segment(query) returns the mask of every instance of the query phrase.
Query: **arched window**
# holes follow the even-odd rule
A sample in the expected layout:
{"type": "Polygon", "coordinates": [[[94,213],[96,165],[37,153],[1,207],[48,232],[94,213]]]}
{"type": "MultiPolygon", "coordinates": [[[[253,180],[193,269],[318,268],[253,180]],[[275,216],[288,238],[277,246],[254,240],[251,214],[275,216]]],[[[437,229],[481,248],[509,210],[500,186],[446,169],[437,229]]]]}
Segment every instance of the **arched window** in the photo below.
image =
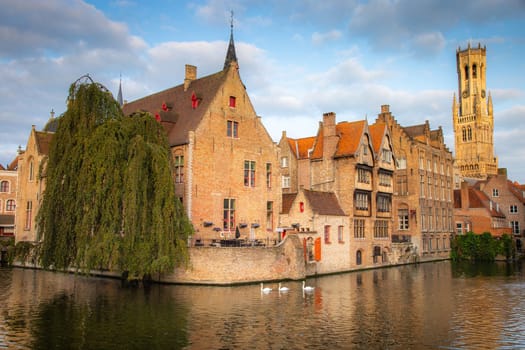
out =
{"type": "Polygon", "coordinates": [[[469,78],[469,68],[467,64],[464,68],[465,76],[465,80],[468,80],[469,78]]]}
{"type": "Polygon", "coordinates": [[[362,254],[361,250],[357,250],[359,251],[356,251],[356,265],[361,265],[362,263],[362,254]]]}
{"type": "Polygon", "coordinates": [[[473,78],[477,78],[477,65],[475,64],[473,64],[472,69],[472,76],[473,78]]]}
{"type": "Polygon", "coordinates": [[[468,126],[467,133],[467,138],[470,142],[472,139],[472,130],[470,126],[468,126]]]}
{"type": "Polygon", "coordinates": [[[15,200],[9,199],[11,200],[7,200],[6,205],[6,211],[14,211],[16,207],[15,202],[15,200]]]}
{"type": "Polygon", "coordinates": [[[466,141],[466,130],[463,126],[462,131],[462,140],[465,141],[466,141]]]}
{"type": "Polygon", "coordinates": [[[34,163],[32,159],[31,159],[29,163],[29,181],[33,181],[34,177],[34,163]]]}
{"type": "Polygon", "coordinates": [[[4,180],[0,182],[0,192],[9,192],[9,182],[4,180]]]}

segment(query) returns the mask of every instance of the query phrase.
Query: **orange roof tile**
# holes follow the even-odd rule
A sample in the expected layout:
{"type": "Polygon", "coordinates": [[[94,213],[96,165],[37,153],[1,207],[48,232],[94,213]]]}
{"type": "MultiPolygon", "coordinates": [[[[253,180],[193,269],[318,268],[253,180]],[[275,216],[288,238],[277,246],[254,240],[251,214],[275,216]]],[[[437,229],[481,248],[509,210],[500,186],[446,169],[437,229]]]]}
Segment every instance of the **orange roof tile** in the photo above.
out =
{"type": "Polygon", "coordinates": [[[336,127],[336,131],[340,138],[338,144],[337,149],[334,156],[340,157],[345,156],[350,156],[355,154],[358,150],[358,146],[360,145],[362,136],[366,125],[365,119],[360,121],[350,122],[344,122],[338,123],[336,127]]]}
{"type": "Polygon", "coordinates": [[[375,122],[374,124],[370,125],[369,126],[369,130],[372,141],[374,152],[378,153],[379,152],[386,129],[386,124],[382,122],[375,122]]]}
{"type": "Polygon", "coordinates": [[[316,138],[312,136],[313,137],[309,137],[297,139],[287,138],[288,143],[291,150],[295,155],[297,159],[305,159],[309,158],[309,151],[313,148],[316,138]]]}

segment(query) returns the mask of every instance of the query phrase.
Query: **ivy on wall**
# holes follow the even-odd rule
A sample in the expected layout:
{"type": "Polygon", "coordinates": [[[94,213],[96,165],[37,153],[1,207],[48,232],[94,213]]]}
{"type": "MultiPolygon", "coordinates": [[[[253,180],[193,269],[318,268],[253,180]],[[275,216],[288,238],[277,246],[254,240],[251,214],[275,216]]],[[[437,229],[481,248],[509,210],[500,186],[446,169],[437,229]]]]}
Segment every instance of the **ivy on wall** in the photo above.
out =
{"type": "Polygon", "coordinates": [[[452,240],[451,251],[451,256],[452,260],[494,261],[497,255],[502,255],[508,260],[514,259],[515,255],[515,245],[511,236],[505,234],[500,237],[494,237],[488,232],[480,234],[474,234],[473,232],[469,232],[464,235],[458,235],[452,240]]]}

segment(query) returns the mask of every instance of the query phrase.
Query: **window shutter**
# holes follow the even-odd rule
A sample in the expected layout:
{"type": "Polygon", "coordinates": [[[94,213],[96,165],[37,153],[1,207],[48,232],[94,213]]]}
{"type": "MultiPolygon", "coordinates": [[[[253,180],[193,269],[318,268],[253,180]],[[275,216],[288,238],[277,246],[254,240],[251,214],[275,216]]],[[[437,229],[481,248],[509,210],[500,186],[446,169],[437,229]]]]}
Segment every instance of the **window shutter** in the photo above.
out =
{"type": "Polygon", "coordinates": [[[315,239],[314,250],[314,254],[316,262],[321,260],[321,238],[319,237],[315,239]]]}

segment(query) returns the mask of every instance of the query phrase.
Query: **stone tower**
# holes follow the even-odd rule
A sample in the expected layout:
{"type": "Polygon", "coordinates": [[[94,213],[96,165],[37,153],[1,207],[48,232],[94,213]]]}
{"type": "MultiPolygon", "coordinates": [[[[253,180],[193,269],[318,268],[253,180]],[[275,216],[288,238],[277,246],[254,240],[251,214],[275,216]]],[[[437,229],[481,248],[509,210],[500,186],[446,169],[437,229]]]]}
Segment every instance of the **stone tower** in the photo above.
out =
{"type": "Polygon", "coordinates": [[[470,43],[465,51],[458,48],[456,53],[458,80],[458,91],[459,101],[456,100],[456,95],[454,95],[452,108],[455,143],[455,156],[458,169],[463,177],[472,178],[485,178],[490,175],[497,175],[498,161],[494,153],[494,144],[493,140],[494,124],[492,98],[486,91],[486,48],[479,46],[472,49],[470,43]]]}

